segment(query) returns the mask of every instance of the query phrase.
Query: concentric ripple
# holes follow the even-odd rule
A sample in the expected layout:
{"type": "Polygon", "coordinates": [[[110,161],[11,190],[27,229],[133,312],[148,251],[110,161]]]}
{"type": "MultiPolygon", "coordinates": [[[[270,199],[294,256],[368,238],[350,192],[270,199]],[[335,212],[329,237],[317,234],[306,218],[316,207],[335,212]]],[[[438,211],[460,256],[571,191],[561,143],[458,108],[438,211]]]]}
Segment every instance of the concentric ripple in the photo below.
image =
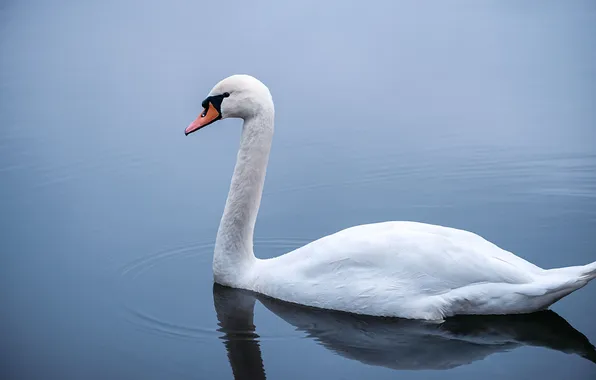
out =
{"type": "MultiPolygon", "coordinates": [[[[203,340],[215,338],[222,334],[218,329],[214,306],[211,302],[199,304],[199,300],[212,300],[212,275],[211,266],[214,244],[212,240],[153,253],[133,261],[122,267],[119,272],[116,296],[120,301],[125,320],[145,332],[178,339],[203,340]],[[211,319],[204,314],[211,314],[213,323],[208,325],[199,325],[211,319]]],[[[254,240],[255,250],[262,257],[270,257],[280,255],[308,243],[310,239],[290,238],[262,238],[254,240]]],[[[271,335],[259,333],[260,340],[288,339],[288,336],[271,335]]]]}
{"type": "Polygon", "coordinates": [[[134,279],[140,275],[145,271],[150,269],[161,262],[178,258],[181,258],[197,256],[202,256],[201,254],[208,250],[213,251],[214,246],[214,242],[204,242],[186,246],[151,254],[131,262],[122,268],[120,272],[121,277],[134,279]]]}

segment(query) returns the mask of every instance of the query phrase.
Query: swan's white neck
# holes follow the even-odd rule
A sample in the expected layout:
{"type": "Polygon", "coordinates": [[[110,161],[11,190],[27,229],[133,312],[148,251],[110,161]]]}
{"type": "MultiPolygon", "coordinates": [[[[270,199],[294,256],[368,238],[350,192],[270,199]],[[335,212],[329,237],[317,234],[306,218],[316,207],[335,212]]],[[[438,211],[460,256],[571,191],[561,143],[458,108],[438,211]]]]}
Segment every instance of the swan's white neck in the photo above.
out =
{"type": "Polygon", "coordinates": [[[274,114],[273,107],[263,107],[256,114],[245,119],[243,126],[239,150],[227,200],[217,235],[214,254],[213,269],[215,281],[223,285],[238,286],[243,281],[243,277],[251,266],[256,260],[253,250],[253,234],[263,189],[270,150],[273,136],[274,114]]]}

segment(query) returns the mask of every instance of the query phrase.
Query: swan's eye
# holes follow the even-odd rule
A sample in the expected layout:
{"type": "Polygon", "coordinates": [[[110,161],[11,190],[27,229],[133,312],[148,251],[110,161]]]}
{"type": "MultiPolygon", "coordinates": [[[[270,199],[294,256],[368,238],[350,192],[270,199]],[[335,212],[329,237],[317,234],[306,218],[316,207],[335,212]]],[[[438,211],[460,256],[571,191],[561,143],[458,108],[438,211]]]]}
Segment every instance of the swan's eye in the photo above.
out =
{"type": "Polygon", "coordinates": [[[223,92],[223,97],[227,98],[228,97],[230,96],[229,92],[225,92],[224,94],[223,92]]]}

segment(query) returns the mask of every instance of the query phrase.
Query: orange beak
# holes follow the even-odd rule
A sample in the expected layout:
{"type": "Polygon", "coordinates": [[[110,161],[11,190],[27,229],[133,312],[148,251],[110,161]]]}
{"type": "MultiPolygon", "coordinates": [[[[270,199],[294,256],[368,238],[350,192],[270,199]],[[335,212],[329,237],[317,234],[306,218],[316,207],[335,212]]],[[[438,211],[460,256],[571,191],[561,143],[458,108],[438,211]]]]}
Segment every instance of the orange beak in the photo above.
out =
{"type": "Polygon", "coordinates": [[[212,103],[208,103],[208,106],[203,111],[185,130],[185,135],[188,135],[214,122],[220,118],[221,116],[217,110],[212,103]]]}

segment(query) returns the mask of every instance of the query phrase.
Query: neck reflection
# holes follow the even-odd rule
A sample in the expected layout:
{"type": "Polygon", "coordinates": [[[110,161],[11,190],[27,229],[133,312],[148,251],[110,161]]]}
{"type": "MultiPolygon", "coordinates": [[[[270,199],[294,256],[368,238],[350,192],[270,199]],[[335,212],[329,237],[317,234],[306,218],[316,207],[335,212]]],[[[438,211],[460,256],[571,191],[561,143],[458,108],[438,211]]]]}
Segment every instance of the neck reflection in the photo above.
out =
{"type": "Polygon", "coordinates": [[[220,328],[217,330],[223,333],[222,339],[226,348],[235,380],[262,380],[266,379],[259,342],[259,335],[255,333],[255,326],[253,322],[255,297],[234,289],[215,284],[213,290],[214,304],[220,328]]]}

